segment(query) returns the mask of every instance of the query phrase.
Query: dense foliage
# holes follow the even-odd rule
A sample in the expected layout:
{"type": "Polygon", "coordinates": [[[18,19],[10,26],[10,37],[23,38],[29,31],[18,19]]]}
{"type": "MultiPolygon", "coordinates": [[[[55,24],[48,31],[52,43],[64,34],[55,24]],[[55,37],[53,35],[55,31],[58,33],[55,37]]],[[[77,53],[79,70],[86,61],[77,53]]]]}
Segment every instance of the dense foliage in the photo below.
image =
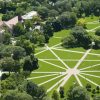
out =
{"type": "Polygon", "coordinates": [[[1,88],[0,92],[2,93],[0,100],[60,100],[60,98],[67,100],[90,100],[90,98],[87,93],[87,91],[92,92],[92,96],[94,100],[100,100],[100,96],[99,96],[95,94],[100,92],[100,89],[97,85],[96,89],[92,89],[90,84],[87,84],[86,89],[76,86],[71,87],[66,96],[65,93],[63,86],[62,88],[61,86],[59,92],[55,91],[55,89],[50,97],[46,94],[46,91],[44,87],[40,87],[27,79],[33,70],[35,70],[39,68],[38,60],[39,59],[34,56],[35,50],[36,47],[45,45],[45,43],[48,43],[50,38],[54,35],[54,33],[64,29],[71,29],[69,35],[62,39],[62,45],[66,48],[82,47],[86,49],[89,48],[93,47],[95,49],[100,49],[100,29],[96,30],[95,35],[91,36],[89,34],[85,29],[87,28],[84,18],[90,15],[92,19],[94,15],[98,17],[100,22],[100,0],[0,0],[0,13],[2,13],[3,14],[2,19],[3,21],[7,21],[16,16],[21,16],[29,12],[34,10],[38,12],[38,16],[31,18],[33,19],[22,21],[24,22],[20,22],[13,26],[13,30],[12,31],[5,27],[4,26],[5,31],[2,35],[2,39],[0,41],[0,68],[2,71],[6,71],[6,73],[2,74],[0,83],[1,85],[0,89],[1,88]],[[91,45],[93,41],[94,43],[95,41],[95,45],[91,45]]]}

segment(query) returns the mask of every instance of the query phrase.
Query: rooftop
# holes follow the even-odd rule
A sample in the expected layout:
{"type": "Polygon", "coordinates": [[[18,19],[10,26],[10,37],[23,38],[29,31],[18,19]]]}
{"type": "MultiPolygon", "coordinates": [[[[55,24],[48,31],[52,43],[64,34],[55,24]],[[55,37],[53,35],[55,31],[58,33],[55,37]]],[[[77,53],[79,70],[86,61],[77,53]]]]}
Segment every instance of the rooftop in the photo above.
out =
{"type": "Polygon", "coordinates": [[[32,16],[37,16],[38,15],[36,11],[32,11],[28,13],[27,13],[21,17],[24,19],[32,19],[34,17],[32,16]]]}
{"type": "Polygon", "coordinates": [[[17,16],[13,18],[8,21],[5,22],[6,25],[10,28],[12,28],[14,24],[15,26],[18,22],[18,16],[17,16]]]}

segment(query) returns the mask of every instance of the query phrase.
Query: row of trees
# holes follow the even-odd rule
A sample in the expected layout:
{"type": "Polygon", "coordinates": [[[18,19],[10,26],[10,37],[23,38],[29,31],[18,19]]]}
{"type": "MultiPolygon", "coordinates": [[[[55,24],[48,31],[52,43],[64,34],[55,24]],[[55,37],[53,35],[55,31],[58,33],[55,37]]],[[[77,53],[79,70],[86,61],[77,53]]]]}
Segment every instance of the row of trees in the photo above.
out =
{"type": "MultiPolygon", "coordinates": [[[[1,89],[3,89],[5,91],[4,89],[7,88],[11,90],[5,92],[7,93],[3,94],[2,92],[2,95],[0,99],[3,100],[60,100],[61,98],[65,100],[90,100],[90,98],[89,94],[86,90],[85,88],[81,87],[76,84],[70,87],[67,93],[66,92],[66,96],[63,89],[61,88],[59,92],[59,94],[55,89],[53,92],[51,96],[48,96],[46,93],[46,89],[45,91],[44,87],[38,87],[37,85],[30,81],[24,81],[24,77],[23,75],[25,74],[20,73],[19,75],[17,74],[10,76],[7,80],[3,81],[2,81],[1,85],[1,89]],[[12,81],[13,83],[13,84],[12,86],[11,80],[14,80],[12,81]],[[63,93],[63,97],[62,95],[63,93]],[[20,77],[21,76],[23,77],[20,77]],[[61,92],[62,91],[64,92],[61,92]]],[[[96,96],[96,94],[93,98],[93,100],[99,100],[100,98],[100,96],[96,96]]],[[[88,86],[87,86],[88,88],[90,87],[88,86]]]]}
{"type": "Polygon", "coordinates": [[[1,65],[0,68],[4,71],[9,71],[9,75],[11,71],[12,72],[20,72],[21,69],[23,69],[23,71],[30,71],[30,72],[38,68],[39,67],[38,63],[38,59],[33,56],[35,55],[31,53],[34,51],[30,50],[30,48],[26,47],[25,48],[25,49],[19,46],[5,46],[7,47],[3,46],[5,47],[0,49],[2,49],[0,52],[1,53],[0,56],[1,57],[0,64],[1,65]],[[33,51],[30,53],[28,50],[33,51]],[[28,53],[25,52],[26,50],[27,52],[28,53]]]}
{"type": "Polygon", "coordinates": [[[57,0],[41,0],[36,2],[39,2],[37,6],[40,4],[42,6],[37,7],[36,9],[41,16],[42,18],[53,17],[58,16],[58,15],[63,13],[64,12],[68,11],[70,12],[72,11],[76,13],[77,15],[77,17],[82,17],[83,13],[84,14],[87,16],[91,15],[89,14],[94,14],[98,16],[100,15],[100,5],[99,0],[93,0],[89,1],[85,0],[86,1],[82,0],[81,1],[79,0],[61,0],[63,1],[57,0]]]}
{"type": "Polygon", "coordinates": [[[53,91],[52,96],[53,100],[60,100],[60,98],[64,98],[64,100],[90,100],[89,92],[92,92],[91,98],[92,96],[93,100],[99,100],[100,98],[100,96],[98,96],[99,92],[100,94],[99,90],[100,92],[100,87],[98,86],[97,85],[96,89],[92,89],[92,88],[91,84],[87,84],[86,87],[86,89],[81,87],[76,84],[72,85],[74,86],[71,86],[65,96],[64,89],[63,87],[60,88],[59,93],[55,90],[53,91]],[[97,96],[96,94],[97,93],[97,96]]]}
{"type": "Polygon", "coordinates": [[[38,86],[34,83],[30,81],[26,80],[26,76],[27,78],[29,74],[27,72],[27,74],[24,72],[20,73],[19,74],[17,73],[12,74],[12,75],[3,81],[1,81],[1,85],[2,95],[0,96],[0,100],[43,100],[43,99],[46,95],[46,89],[45,91],[44,87],[40,87],[38,86]]]}
{"type": "Polygon", "coordinates": [[[20,1],[18,0],[12,0],[8,2],[6,1],[0,1],[0,12],[3,13],[4,13],[4,15],[2,19],[4,20],[8,20],[14,16],[19,15],[17,14],[21,14],[21,15],[34,9],[34,10],[38,11],[38,12],[41,16],[41,18],[45,19],[49,17],[55,17],[60,15],[58,14],[62,14],[62,13],[67,11],[71,12],[75,12],[77,16],[78,17],[82,17],[83,13],[84,14],[87,16],[91,15],[92,14],[97,15],[95,16],[100,16],[100,4],[99,0],[90,0],[92,1],[84,0],[86,1],[82,0],[81,1],[79,0],[61,0],[63,1],[59,0],[31,0],[33,1],[27,0],[20,1]]]}

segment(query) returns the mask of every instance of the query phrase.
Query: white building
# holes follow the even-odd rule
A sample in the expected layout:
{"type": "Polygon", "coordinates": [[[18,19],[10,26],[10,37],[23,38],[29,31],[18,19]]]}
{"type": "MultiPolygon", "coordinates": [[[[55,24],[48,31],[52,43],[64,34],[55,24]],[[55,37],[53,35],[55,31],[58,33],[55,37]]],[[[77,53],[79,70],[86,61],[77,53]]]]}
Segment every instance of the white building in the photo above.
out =
{"type": "Polygon", "coordinates": [[[22,16],[22,19],[26,20],[27,19],[32,19],[34,16],[38,16],[38,13],[36,11],[32,11],[28,13],[26,13],[26,14],[22,16]]]}

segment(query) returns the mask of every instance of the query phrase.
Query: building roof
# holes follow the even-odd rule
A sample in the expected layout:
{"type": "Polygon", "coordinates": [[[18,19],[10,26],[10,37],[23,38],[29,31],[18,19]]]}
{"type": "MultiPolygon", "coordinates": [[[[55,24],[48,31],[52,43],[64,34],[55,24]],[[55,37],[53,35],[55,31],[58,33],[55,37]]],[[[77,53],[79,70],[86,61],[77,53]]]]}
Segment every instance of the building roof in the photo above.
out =
{"type": "Polygon", "coordinates": [[[18,23],[18,16],[17,16],[13,18],[8,21],[5,22],[5,23],[8,27],[12,29],[12,27],[18,23]]]}
{"type": "Polygon", "coordinates": [[[32,16],[37,16],[39,14],[35,11],[30,11],[32,12],[27,13],[21,17],[24,19],[32,19],[34,17],[32,16]]]}
{"type": "MultiPolygon", "coordinates": [[[[2,22],[4,21],[0,21],[0,26],[5,25],[11,29],[13,28],[13,26],[17,24],[19,19],[17,15],[16,17],[13,18],[8,21],[2,22]]],[[[38,15],[36,11],[32,11],[22,16],[22,19],[32,19],[34,17],[32,16],[37,16],[38,15]]]]}

